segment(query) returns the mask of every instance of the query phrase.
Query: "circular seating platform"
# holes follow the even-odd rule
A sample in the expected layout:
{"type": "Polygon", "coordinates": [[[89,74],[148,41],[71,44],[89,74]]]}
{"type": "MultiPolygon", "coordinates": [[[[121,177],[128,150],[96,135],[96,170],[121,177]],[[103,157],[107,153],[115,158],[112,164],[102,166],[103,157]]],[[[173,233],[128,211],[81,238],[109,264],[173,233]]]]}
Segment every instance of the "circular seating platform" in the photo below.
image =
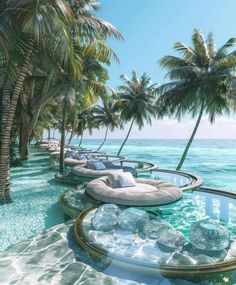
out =
{"type": "Polygon", "coordinates": [[[85,190],[88,195],[97,200],[107,203],[113,203],[118,205],[135,206],[156,206],[168,204],[176,201],[182,198],[183,194],[181,190],[173,184],[156,180],[142,179],[135,179],[137,185],[133,187],[117,188],[112,188],[109,182],[108,177],[104,176],[91,181],[88,183],[85,190]]]}

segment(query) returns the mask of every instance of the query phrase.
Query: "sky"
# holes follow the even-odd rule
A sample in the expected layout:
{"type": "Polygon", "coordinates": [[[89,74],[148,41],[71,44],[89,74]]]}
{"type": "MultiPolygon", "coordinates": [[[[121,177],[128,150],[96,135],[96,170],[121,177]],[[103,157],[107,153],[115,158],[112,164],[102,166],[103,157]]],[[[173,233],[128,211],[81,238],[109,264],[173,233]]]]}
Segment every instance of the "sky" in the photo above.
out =
{"type": "MultiPolygon", "coordinates": [[[[208,32],[213,32],[216,45],[218,47],[222,45],[231,37],[236,37],[236,19],[235,15],[236,7],[236,0],[139,0],[101,0],[102,8],[98,16],[112,23],[123,35],[124,41],[112,40],[108,42],[120,59],[120,64],[113,62],[108,68],[110,79],[108,83],[113,89],[121,84],[120,75],[123,74],[130,76],[132,70],[136,70],[139,76],[145,72],[152,78],[152,82],[160,84],[164,82],[165,71],[158,65],[158,60],[165,55],[176,55],[173,50],[173,46],[176,41],[180,41],[190,45],[191,37],[194,28],[200,29],[206,36],[208,32]]],[[[136,126],[134,127],[129,138],[150,138],[159,139],[166,138],[170,139],[181,138],[188,138],[191,133],[195,120],[186,117],[181,123],[171,118],[164,118],[164,120],[153,120],[152,126],[146,126],[140,132],[136,126]]],[[[236,139],[236,117],[231,116],[217,119],[214,125],[210,125],[206,117],[204,117],[197,134],[195,138],[208,139],[212,138],[217,139],[227,138],[236,139]]],[[[129,126],[127,124],[123,131],[117,130],[113,133],[108,134],[110,138],[121,138],[125,136],[129,126]]],[[[94,131],[92,138],[103,138],[103,130],[101,131],[94,131]]],[[[90,138],[87,132],[85,137],[90,138]]]]}

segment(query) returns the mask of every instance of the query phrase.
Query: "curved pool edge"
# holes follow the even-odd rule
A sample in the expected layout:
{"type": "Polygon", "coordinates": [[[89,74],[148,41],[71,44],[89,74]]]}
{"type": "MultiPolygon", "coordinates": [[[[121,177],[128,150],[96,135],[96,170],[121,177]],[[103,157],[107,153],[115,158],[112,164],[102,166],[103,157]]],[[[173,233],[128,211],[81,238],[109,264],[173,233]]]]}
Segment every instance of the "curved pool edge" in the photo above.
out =
{"type": "Polygon", "coordinates": [[[154,172],[168,173],[176,175],[182,176],[190,180],[191,182],[192,183],[183,187],[180,187],[182,191],[186,191],[196,189],[203,185],[204,181],[200,176],[190,172],[180,171],[168,169],[155,168],[150,171],[151,173],[154,172]]]}
{"type": "MultiPolygon", "coordinates": [[[[236,269],[236,258],[233,258],[227,261],[216,262],[212,264],[184,265],[168,265],[164,264],[156,265],[149,264],[144,262],[136,261],[119,256],[115,254],[108,254],[107,250],[100,247],[92,244],[86,237],[83,230],[82,225],[84,219],[89,212],[93,211],[97,207],[92,207],[88,209],[79,214],[79,215],[76,219],[73,227],[74,237],[78,245],[87,251],[91,257],[96,259],[105,260],[110,263],[114,261],[118,266],[125,268],[129,267],[131,269],[139,271],[145,272],[152,275],[158,275],[160,274],[166,277],[175,278],[183,277],[190,279],[195,278],[200,276],[198,275],[211,275],[217,273],[228,272],[236,269]]],[[[224,189],[217,189],[210,187],[200,187],[197,191],[212,193],[218,195],[236,199],[236,192],[228,191],[224,189]]]]}

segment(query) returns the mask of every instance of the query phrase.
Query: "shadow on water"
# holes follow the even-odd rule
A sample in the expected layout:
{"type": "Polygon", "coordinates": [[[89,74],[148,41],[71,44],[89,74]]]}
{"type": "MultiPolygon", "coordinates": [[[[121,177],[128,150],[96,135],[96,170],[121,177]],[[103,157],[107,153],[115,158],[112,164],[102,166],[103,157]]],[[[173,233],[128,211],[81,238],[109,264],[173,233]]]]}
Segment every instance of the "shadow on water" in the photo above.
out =
{"type": "Polygon", "coordinates": [[[32,173],[25,173],[23,172],[19,174],[17,174],[19,173],[15,174],[13,172],[12,177],[17,178],[33,177],[42,175],[50,173],[49,172],[49,170],[47,169],[44,170],[31,172],[32,173]]]}
{"type": "Polygon", "coordinates": [[[48,208],[46,212],[45,219],[44,217],[45,228],[49,228],[57,224],[61,223],[62,220],[66,221],[66,219],[64,215],[63,211],[59,203],[55,203],[48,208]]]}

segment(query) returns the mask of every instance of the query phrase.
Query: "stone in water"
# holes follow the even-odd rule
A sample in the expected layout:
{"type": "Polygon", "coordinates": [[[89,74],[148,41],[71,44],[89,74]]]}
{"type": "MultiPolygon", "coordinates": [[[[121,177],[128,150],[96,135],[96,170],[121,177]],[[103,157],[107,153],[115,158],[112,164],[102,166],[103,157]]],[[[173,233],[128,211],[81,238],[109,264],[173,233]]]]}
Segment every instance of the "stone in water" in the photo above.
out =
{"type": "Polygon", "coordinates": [[[185,243],[185,239],[183,234],[175,229],[173,226],[164,220],[160,219],[155,219],[146,224],[144,228],[144,232],[149,238],[153,238],[156,239],[158,245],[160,245],[166,247],[171,250],[179,250],[183,247],[185,243]]]}
{"type": "Polygon", "coordinates": [[[118,218],[121,213],[121,211],[118,206],[117,206],[113,204],[106,204],[101,206],[96,210],[96,211],[94,216],[91,221],[92,224],[95,230],[98,230],[109,231],[113,229],[116,224],[117,226],[118,220],[118,218]]]}
{"type": "Polygon", "coordinates": [[[171,255],[166,262],[166,264],[175,265],[191,265],[196,264],[196,261],[192,258],[191,257],[184,254],[177,252],[172,253],[171,255]]]}
{"type": "Polygon", "coordinates": [[[125,210],[124,210],[120,216],[119,219],[119,224],[121,228],[134,231],[134,232],[138,232],[143,230],[143,228],[148,221],[149,221],[149,217],[147,213],[144,211],[139,209],[133,208],[129,208],[125,210]]]}
{"type": "Polygon", "coordinates": [[[219,251],[224,249],[228,247],[229,245],[229,233],[227,229],[223,226],[213,221],[207,220],[209,221],[202,221],[192,225],[190,232],[190,236],[189,238],[192,245],[197,248],[202,250],[213,251],[219,251]]]}

